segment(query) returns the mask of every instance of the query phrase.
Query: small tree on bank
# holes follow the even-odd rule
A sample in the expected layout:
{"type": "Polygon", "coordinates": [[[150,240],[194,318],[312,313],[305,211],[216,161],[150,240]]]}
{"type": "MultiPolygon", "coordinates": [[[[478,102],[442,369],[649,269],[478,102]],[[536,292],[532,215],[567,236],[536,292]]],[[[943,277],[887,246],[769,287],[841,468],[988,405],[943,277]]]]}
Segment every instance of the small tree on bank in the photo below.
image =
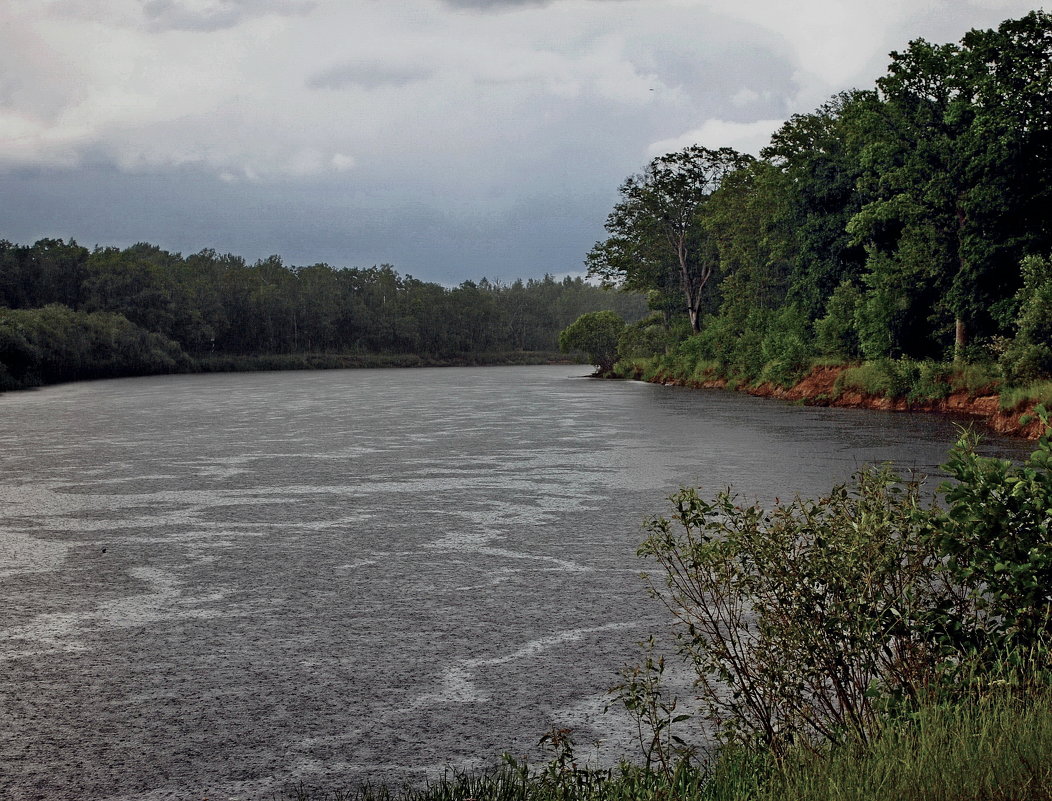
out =
{"type": "Polygon", "coordinates": [[[573,323],[561,332],[559,338],[560,349],[564,352],[579,351],[585,353],[591,363],[597,366],[597,374],[606,375],[612,372],[614,363],[617,358],[617,347],[619,338],[625,327],[625,321],[614,311],[600,311],[583,314],[573,323]]]}

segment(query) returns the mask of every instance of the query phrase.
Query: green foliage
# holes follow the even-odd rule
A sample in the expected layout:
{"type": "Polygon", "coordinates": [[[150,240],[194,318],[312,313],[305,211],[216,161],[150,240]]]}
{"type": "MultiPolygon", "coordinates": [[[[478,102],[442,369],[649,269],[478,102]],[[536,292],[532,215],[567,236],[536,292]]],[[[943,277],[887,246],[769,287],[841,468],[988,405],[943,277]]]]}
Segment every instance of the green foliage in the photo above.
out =
{"type": "Polygon", "coordinates": [[[892,398],[904,398],[913,404],[945,398],[954,387],[954,370],[948,365],[926,361],[920,362],[905,358],[895,359],[885,358],[846,368],[838,377],[835,387],[836,391],[856,390],[864,394],[892,398]]]}
{"type": "Polygon", "coordinates": [[[624,762],[613,769],[601,769],[580,763],[569,730],[555,729],[541,740],[554,754],[549,762],[532,769],[527,761],[506,756],[499,767],[474,774],[450,770],[425,786],[395,788],[370,784],[351,790],[314,790],[302,784],[281,795],[288,801],[644,801],[691,799],[698,801],[823,801],[872,801],[876,799],[943,801],[987,801],[994,799],[1045,801],[1052,795],[1052,692],[1045,686],[1024,697],[1002,691],[977,700],[922,704],[908,721],[885,720],[871,745],[863,750],[851,745],[816,752],[795,746],[779,762],[758,751],[723,746],[705,764],[677,761],[671,776],[624,762]]]}
{"type": "Polygon", "coordinates": [[[1052,408],[1052,381],[1045,381],[1028,385],[1024,387],[1010,388],[1003,390],[1000,395],[1000,405],[1003,410],[1010,411],[1015,411],[1028,404],[1041,404],[1048,408],[1052,408]]]}
{"type": "Polygon", "coordinates": [[[585,353],[592,364],[597,365],[597,372],[601,374],[610,374],[617,357],[618,342],[625,328],[625,321],[613,311],[600,311],[583,315],[559,334],[559,345],[562,352],[579,351],[585,353]]]}
{"type": "Polygon", "coordinates": [[[621,682],[612,689],[618,700],[636,719],[637,737],[645,760],[644,765],[645,770],[659,770],[666,779],[672,781],[678,765],[688,762],[697,752],[677,734],[677,725],[691,719],[691,715],[678,712],[678,700],[664,692],[663,683],[665,668],[665,659],[656,653],[655,641],[652,635],[645,644],[646,652],[642,665],[624,668],[621,682]]]}
{"type": "Polygon", "coordinates": [[[908,625],[923,614],[941,591],[931,572],[932,556],[923,533],[928,525],[916,484],[903,484],[887,469],[861,471],[853,488],[838,487],[825,499],[778,504],[770,513],[756,506],[744,506],[728,491],[707,502],[691,489],[673,496],[673,518],[656,518],[647,525],[648,536],[639,553],[660,565],[663,579],[651,585],[678,622],[678,651],[695,669],[705,717],[719,727],[725,739],[764,746],[782,754],[796,739],[870,740],[878,724],[880,706],[872,688],[912,696],[932,678],[926,647],[908,625]]]}
{"type": "MultiPolygon", "coordinates": [[[[58,240],[41,240],[30,247],[0,241],[0,306],[26,312],[53,304],[79,314],[111,314],[163,338],[140,348],[164,353],[170,340],[206,370],[224,364],[240,369],[263,363],[306,363],[353,362],[443,364],[507,361],[512,355],[557,351],[558,333],[584,313],[611,308],[633,321],[646,312],[642,296],[608,292],[577,277],[556,281],[552,276],[506,285],[484,279],[449,289],[400,275],[388,265],[366,269],[337,269],[325,264],[289,268],[276,255],[249,265],[243,259],[206,250],[184,258],[143,242],[125,249],[101,248],[92,251],[58,240]]],[[[51,375],[106,375],[125,370],[110,363],[105,347],[82,352],[56,346],[42,363],[38,344],[10,328],[0,332],[0,386],[9,388],[49,380],[51,375]],[[62,354],[80,361],[62,368],[47,360],[62,354]],[[104,360],[95,366],[88,364],[95,356],[104,360]]],[[[53,333],[59,341],[70,322],[60,313],[38,313],[59,328],[53,333]]],[[[127,353],[116,360],[140,365],[130,369],[140,373],[150,361],[127,353]]],[[[154,359],[158,370],[174,369],[165,358],[154,359]]],[[[192,365],[176,353],[178,370],[192,365]]]]}
{"type": "Polygon", "coordinates": [[[826,315],[814,322],[816,348],[819,353],[845,361],[852,361],[858,359],[862,353],[856,326],[856,312],[861,300],[861,293],[853,283],[846,281],[839,285],[829,298],[826,305],[826,315]]]}
{"type": "Polygon", "coordinates": [[[679,332],[667,326],[661,315],[651,315],[634,323],[626,325],[619,337],[617,348],[618,357],[624,359],[662,355],[680,339],[679,332]]]}
{"type": "Polygon", "coordinates": [[[56,304],[29,310],[0,310],[0,388],[14,389],[62,381],[171,372],[188,367],[188,359],[176,343],[162,335],[144,330],[118,314],[77,312],[56,304]]]}
{"type": "Polygon", "coordinates": [[[764,308],[754,307],[735,314],[723,313],[706,317],[696,345],[698,358],[715,360],[724,374],[750,381],[760,378],[765,366],[764,342],[771,322],[772,312],[764,308]]]}
{"type": "Polygon", "coordinates": [[[988,363],[978,362],[954,365],[950,378],[952,390],[967,392],[971,398],[982,394],[991,394],[1002,391],[1000,374],[996,367],[988,363]]]}
{"type": "Polygon", "coordinates": [[[650,588],[676,619],[677,652],[696,670],[702,715],[729,742],[764,749],[782,758],[802,746],[821,754],[824,749],[879,742],[891,721],[913,714],[931,701],[983,700],[994,686],[1028,688],[1047,680],[1052,668],[1052,445],[1046,434],[1024,465],[976,454],[974,437],[965,435],[952,450],[944,468],[954,480],[939,487],[947,508],[925,504],[919,482],[903,480],[887,467],[863,469],[849,486],[836,487],[826,498],[778,503],[770,510],[743,504],[729,490],[706,502],[693,490],[682,490],[672,498],[673,516],[651,519],[640,554],[655,561],[662,570],[650,588]]]}
{"type": "Polygon", "coordinates": [[[1035,256],[1029,256],[1021,262],[1023,285],[1015,297],[1019,310],[1016,320],[1016,336],[1005,349],[1000,360],[1001,369],[1006,381],[1012,384],[1022,385],[1052,376],[1052,259],[1035,256]]]}
{"type": "Polygon", "coordinates": [[[1052,794],[1052,694],[1047,687],[1024,697],[1001,692],[985,698],[951,703],[923,703],[908,721],[884,720],[870,746],[864,749],[852,747],[833,748],[815,754],[801,748],[795,750],[774,770],[770,770],[749,797],[753,801],[829,801],[872,801],[876,799],[922,799],[929,801],[985,801],[989,799],[1014,799],[1018,801],[1046,801],[1052,794]]]}
{"type": "Polygon", "coordinates": [[[973,437],[965,436],[953,450],[945,468],[955,481],[940,487],[948,504],[947,512],[936,520],[938,552],[945,557],[943,571],[952,583],[969,592],[974,605],[971,615],[947,621],[947,632],[957,647],[977,649],[985,653],[996,653],[1007,647],[1025,649],[1052,643],[1052,441],[1046,432],[1024,464],[977,455],[973,437]]]}
{"type": "MultiPolygon", "coordinates": [[[[1025,253],[1046,252],[1052,245],[1052,149],[1047,112],[1052,103],[1052,14],[1036,11],[991,30],[972,30],[957,44],[933,44],[917,38],[893,58],[873,90],[839,94],[810,114],[795,114],[774,135],[761,160],[737,163],[686,203],[665,202],[681,195],[658,188],[690,186],[690,170],[719,152],[695,148],[662,157],[622,185],[622,198],[606,222],[611,238],[597,245],[588,258],[590,272],[620,286],[652,290],[665,300],[678,293],[694,329],[706,337],[705,355],[751,381],[762,376],[764,365],[777,363],[766,376],[783,384],[793,372],[782,335],[762,345],[775,314],[789,305],[800,309],[816,336],[818,353],[847,360],[901,358],[925,361],[952,358],[958,363],[989,359],[988,343],[1009,333],[1016,291],[1024,281],[1016,266],[1025,253]],[[719,280],[718,293],[699,290],[719,280]],[[773,346],[780,355],[762,355],[773,346]]],[[[1027,330],[1004,355],[1003,366],[1011,382],[1031,381],[1051,374],[1052,346],[1048,333],[1052,293],[1036,293],[1019,325],[1027,330]]]]}
{"type": "Polygon", "coordinates": [[[712,195],[726,176],[748,164],[752,159],[729,148],[713,150],[693,145],[680,151],[657,157],[649,163],[641,174],[630,176],[620,187],[621,198],[608,217],[605,226],[610,238],[595,245],[586,260],[590,276],[599,278],[607,285],[679,296],[681,310],[687,313],[693,331],[697,332],[708,285],[720,264],[716,242],[703,224],[702,214],[712,195]]]}
{"type": "Polygon", "coordinates": [[[785,386],[790,386],[795,383],[809,370],[814,352],[810,331],[811,325],[809,320],[801,307],[794,304],[785,306],[772,316],[761,344],[760,351],[764,366],[760,378],[785,386]]]}
{"type": "Polygon", "coordinates": [[[896,383],[894,376],[886,367],[888,360],[877,362],[866,362],[860,365],[849,367],[842,371],[837,378],[834,389],[838,393],[848,390],[855,390],[867,395],[894,397],[899,393],[902,387],[896,383]]]}

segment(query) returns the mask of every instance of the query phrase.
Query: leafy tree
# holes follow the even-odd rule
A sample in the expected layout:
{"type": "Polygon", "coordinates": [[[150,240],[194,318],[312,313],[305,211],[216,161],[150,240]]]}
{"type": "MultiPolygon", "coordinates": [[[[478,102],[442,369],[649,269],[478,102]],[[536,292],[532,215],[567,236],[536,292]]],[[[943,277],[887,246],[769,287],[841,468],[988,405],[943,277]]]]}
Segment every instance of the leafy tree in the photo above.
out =
{"type": "Polygon", "coordinates": [[[778,234],[770,243],[777,246],[777,255],[788,264],[790,300],[799,304],[813,320],[821,315],[825,300],[842,281],[856,278],[862,270],[865,254],[844,228],[860,206],[857,183],[862,171],[858,154],[864,143],[864,122],[872,112],[876,97],[874,92],[854,91],[838,94],[811,113],[793,115],[772,137],[770,145],[762,150],[762,154],[778,171],[783,182],[779,205],[771,209],[769,227],[776,221],[778,234]]]}
{"type": "Polygon", "coordinates": [[[610,373],[617,358],[618,341],[625,328],[625,321],[613,311],[600,311],[584,314],[559,334],[559,345],[562,352],[579,351],[584,352],[592,363],[597,366],[597,373],[602,374],[610,373]]]}
{"type": "Polygon", "coordinates": [[[621,198],[606,220],[606,229],[612,236],[594,247],[587,260],[589,275],[598,277],[606,283],[637,291],[652,290],[668,293],[677,285],[693,331],[699,330],[705,288],[717,270],[719,259],[715,242],[703,225],[702,212],[714,192],[728,174],[748,164],[752,159],[729,148],[714,150],[695,145],[651,160],[642,174],[631,176],[620,187],[621,198]]]}
{"type": "Polygon", "coordinates": [[[723,278],[720,287],[722,313],[729,311],[729,306],[774,309],[785,301],[790,266],[791,234],[787,221],[790,192],[788,179],[782,171],[768,161],[752,161],[725,177],[706,205],[702,217],[705,228],[716,244],[719,260],[719,271],[723,278]]]}
{"type": "Polygon", "coordinates": [[[900,295],[892,304],[905,305],[899,331],[892,333],[892,350],[922,356],[932,334],[953,341],[956,354],[961,355],[970,336],[1000,333],[1007,319],[1005,314],[1019,279],[1004,270],[1025,252],[1048,248],[1048,185],[1052,177],[1052,145],[1047,110],[1052,101],[1052,16],[1035,11],[1023,19],[1004,23],[997,31],[971,31],[959,44],[934,45],[918,38],[902,53],[893,53],[888,73],[877,81],[880,105],[869,121],[868,142],[862,153],[866,172],[859,184],[866,203],[849,223],[856,242],[868,246],[868,272],[887,276],[876,280],[878,293],[897,286],[900,295]]]}

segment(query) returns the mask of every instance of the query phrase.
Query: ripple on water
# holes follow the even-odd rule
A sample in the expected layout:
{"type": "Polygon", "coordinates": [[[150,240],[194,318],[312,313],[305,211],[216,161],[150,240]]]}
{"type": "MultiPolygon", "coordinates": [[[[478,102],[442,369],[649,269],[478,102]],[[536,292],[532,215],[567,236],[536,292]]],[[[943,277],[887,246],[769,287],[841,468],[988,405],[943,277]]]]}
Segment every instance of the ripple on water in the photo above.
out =
{"type": "Polygon", "coordinates": [[[0,798],[199,799],[203,797],[264,797],[299,781],[331,790],[365,779],[396,781],[434,777],[448,765],[466,769],[492,763],[502,751],[527,754],[552,725],[576,727],[579,745],[604,740],[603,760],[632,749],[625,713],[600,711],[622,665],[638,658],[634,643],[665,625],[663,611],[645,596],[635,555],[642,519],[665,508],[665,497],[682,484],[733,485],[747,498],[817,494],[870,458],[928,467],[939,463],[956,434],[950,422],[843,410],[804,409],[735,395],[580,379],[581,367],[546,367],[181,376],[75,384],[4,396],[0,435],[0,649],[0,798]]]}

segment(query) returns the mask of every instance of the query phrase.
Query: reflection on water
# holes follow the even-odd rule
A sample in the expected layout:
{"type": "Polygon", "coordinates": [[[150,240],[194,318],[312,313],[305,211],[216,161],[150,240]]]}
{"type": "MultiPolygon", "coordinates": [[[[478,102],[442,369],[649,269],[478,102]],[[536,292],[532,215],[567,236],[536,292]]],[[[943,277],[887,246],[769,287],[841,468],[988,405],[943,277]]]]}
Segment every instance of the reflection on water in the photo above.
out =
{"type": "MultiPolygon", "coordinates": [[[[663,499],[681,485],[728,486],[761,501],[823,492],[866,462],[890,460],[905,468],[934,472],[957,433],[952,422],[938,417],[796,407],[734,394],[586,380],[580,367],[542,367],[182,376],[86,383],[0,396],[0,715],[0,798],[187,798],[265,795],[297,782],[338,788],[365,777],[396,780],[485,764],[503,751],[526,753],[551,725],[574,726],[580,744],[602,739],[606,755],[630,751],[627,721],[616,709],[604,714],[605,693],[646,633],[665,622],[643,591],[635,554],[642,518],[663,510],[663,499]]],[[[987,447],[1018,456],[1027,446],[1002,440],[987,447]]]]}

